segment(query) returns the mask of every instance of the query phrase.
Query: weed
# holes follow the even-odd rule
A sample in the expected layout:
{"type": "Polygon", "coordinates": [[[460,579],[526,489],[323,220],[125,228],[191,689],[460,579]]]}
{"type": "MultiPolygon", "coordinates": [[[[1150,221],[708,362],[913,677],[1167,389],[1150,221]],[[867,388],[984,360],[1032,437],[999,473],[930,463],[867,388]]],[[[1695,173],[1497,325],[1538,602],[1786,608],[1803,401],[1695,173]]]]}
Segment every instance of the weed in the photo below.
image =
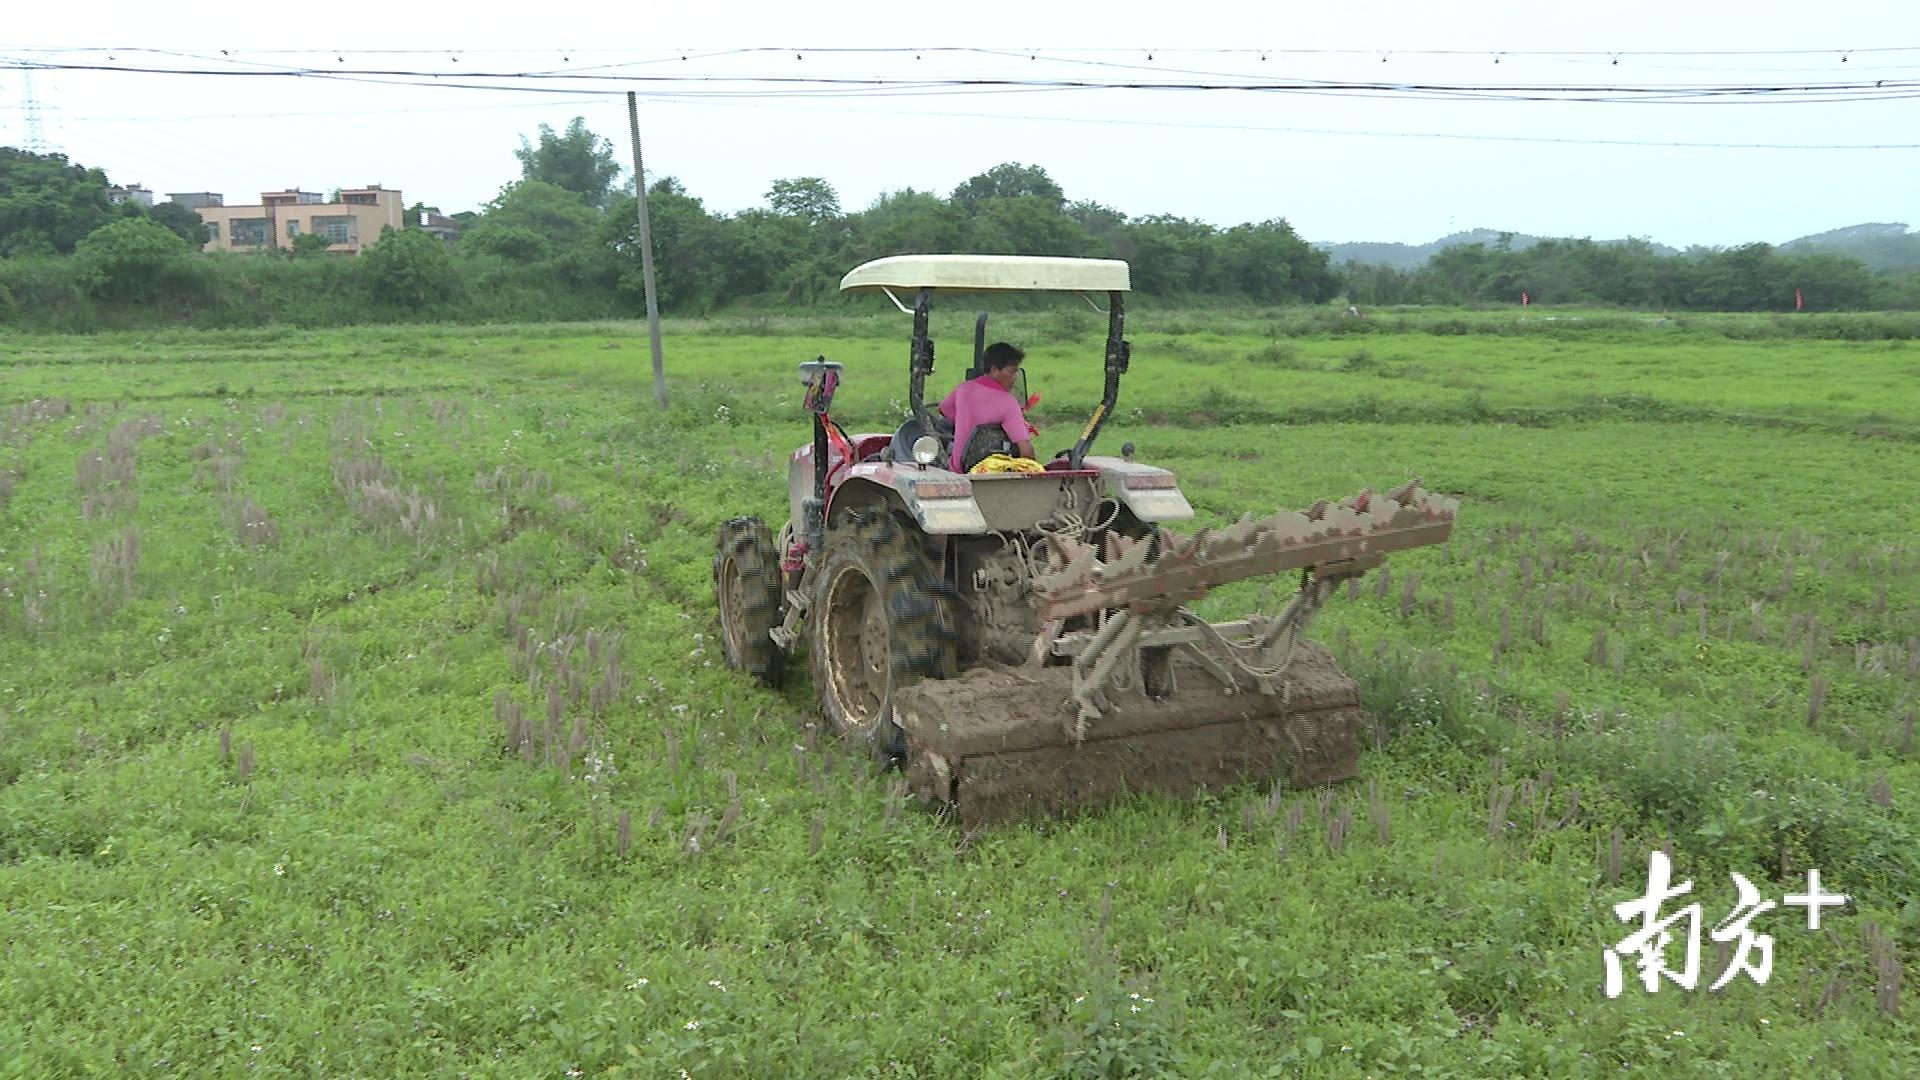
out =
{"type": "Polygon", "coordinates": [[[248,496],[231,496],[223,501],[223,523],[234,539],[245,548],[277,547],[280,542],[279,530],[266,509],[248,496]]]}
{"type": "Polygon", "coordinates": [[[1253,365],[1296,371],[1311,371],[1320,370],[1319,365],[1302,357],[1299,347],[1291,342],[1274,340],[1247,354],[1246,360],[1253,365]]]}

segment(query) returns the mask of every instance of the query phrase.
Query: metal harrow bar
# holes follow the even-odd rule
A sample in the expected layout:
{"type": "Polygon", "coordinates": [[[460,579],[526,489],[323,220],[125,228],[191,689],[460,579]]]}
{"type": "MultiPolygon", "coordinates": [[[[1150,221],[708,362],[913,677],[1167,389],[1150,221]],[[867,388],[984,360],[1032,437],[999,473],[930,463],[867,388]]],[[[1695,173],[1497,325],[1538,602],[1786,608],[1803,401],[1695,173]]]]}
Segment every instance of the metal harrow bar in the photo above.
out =
{"type": "Polygon", "coordinates": [[[1144,649],[1185,651],[1231,688],[1239,681],[1199,646],[1202,641],[1224,646],[1235,662],[1263,694],[1276,692],[1292,660],[1295,644],[1337,580],[1372,568],[1389,552],[1444,542],[1452,533],[1458,501],[1423,491],[1416,480],[1382,497],[1366,491],[1335,504],[1322,500],[1303,514],[1285,511],[1264,519],[1245,518],[1227,529],[1203,531],[1185,540],[1164,531],[1150,541],[1126,541],[1110,536],[1105,560],[1093,546],[1075,544],[1059,551],[1066,565],[1035,580],[1043,617],[1051,628],[1074,616],[1108,612],[1096,631],[1063,636],[1052,651],[1072,655],[1075,714],[1069,734],[1078,745],[1105,708],[1107,691],[1140,678],[1144,649]],[[1308,570],[1299,594],[1279,619],[1212,627],[1184,608],[1217,585],[1294,569],[1308,570]],[[1227,640],[1223,631],[1255,630],[1254,640],[1241,646],[1227,640]]]}
{"type": "Polygon", "coordinates": [[[1416,480],[1383,496],[1366,491],[1333,504],[1323,499],[1304,513],[1283,511],[1261,520],[1249,516],[1224,529],[1202,531],[1186,539],[1164,531],[1154,540],[1131,542],[1112,537],[1107,560],[1091,546],[1079,546],[1060,570],[1036,578],[1044,622],[1120,609],[1165,610],[1195,601],[1219,585],[1294,569],[1312,569],[1322,576],[1355,568],[1344,564],[1375,562],[1385,553],[1445,542],[1450,537],[1459,502],[1421,489],[1416,480]]]}

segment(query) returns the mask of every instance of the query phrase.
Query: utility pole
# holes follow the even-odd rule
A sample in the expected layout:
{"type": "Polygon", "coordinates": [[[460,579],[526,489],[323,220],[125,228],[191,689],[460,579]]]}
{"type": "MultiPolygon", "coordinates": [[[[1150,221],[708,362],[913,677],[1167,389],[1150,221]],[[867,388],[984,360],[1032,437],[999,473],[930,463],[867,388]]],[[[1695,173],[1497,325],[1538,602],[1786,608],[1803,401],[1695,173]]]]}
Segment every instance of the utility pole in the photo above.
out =
{"type": "Polygon", "coordinates": [[[632,145],[640,244],[642,251],[643,286],[649,330],[655,394],[659,406],[664,409],[669,402],[664,371],[661,334],[657,303],[647,204],[647,195],[637,114],[636,94],[629,90],[627,97],[632,145]]]}

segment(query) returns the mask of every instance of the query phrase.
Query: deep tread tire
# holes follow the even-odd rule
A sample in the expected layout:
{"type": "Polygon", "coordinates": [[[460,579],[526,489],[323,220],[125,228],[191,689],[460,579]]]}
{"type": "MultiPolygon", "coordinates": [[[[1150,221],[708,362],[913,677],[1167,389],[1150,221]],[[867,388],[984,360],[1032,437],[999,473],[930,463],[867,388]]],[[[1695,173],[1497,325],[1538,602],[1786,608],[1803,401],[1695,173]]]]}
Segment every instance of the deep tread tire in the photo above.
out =
{"type": "Polygon", "coordinates": [[[892,718],[892,692],[925,678],[951,678],[959,672],[959,654],[953,591],[942,579],[935,561],[928,556],[917,532],[888,510],[873,510],[854,513],[831,527],[808,611],[813,680],[822,714],[836,734],[870,740],[882,764],[899,764],[906,755],[905,735],[892,718]]]}
{"type": "Polygon", "coordinates": [[[788,658],[785,650],[773,641],[768,633],[782,622],[782,589],[777,551],[769,528],[757,516],[731,520],[721,527],[713,567],[716,598],[720,614],[721,638],[726,661],[731,668],[750,674],[769,687],[778,687],[784,680],[788,658]]]}

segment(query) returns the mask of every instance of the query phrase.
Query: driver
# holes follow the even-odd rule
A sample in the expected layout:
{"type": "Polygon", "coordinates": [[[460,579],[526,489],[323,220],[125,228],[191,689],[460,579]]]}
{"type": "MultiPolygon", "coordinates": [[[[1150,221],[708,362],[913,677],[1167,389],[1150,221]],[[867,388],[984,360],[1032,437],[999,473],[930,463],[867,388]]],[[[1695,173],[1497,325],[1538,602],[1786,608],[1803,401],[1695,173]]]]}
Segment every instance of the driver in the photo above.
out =
{"type": "Polygon", "coordinates": [[[1012,392],[1024,357],[1024,351],[1004,341],[987,346],[983,354],[984,375],[960,383],[939,405],[939,411],[954,423],[954,434],[949,463],[951,470],[962,473],[965,454],[974,433],[979,427],[998,424],[1023,458],[1033,459],[1032,431],[1024,417],[1020,403],[1012,392]]]}

